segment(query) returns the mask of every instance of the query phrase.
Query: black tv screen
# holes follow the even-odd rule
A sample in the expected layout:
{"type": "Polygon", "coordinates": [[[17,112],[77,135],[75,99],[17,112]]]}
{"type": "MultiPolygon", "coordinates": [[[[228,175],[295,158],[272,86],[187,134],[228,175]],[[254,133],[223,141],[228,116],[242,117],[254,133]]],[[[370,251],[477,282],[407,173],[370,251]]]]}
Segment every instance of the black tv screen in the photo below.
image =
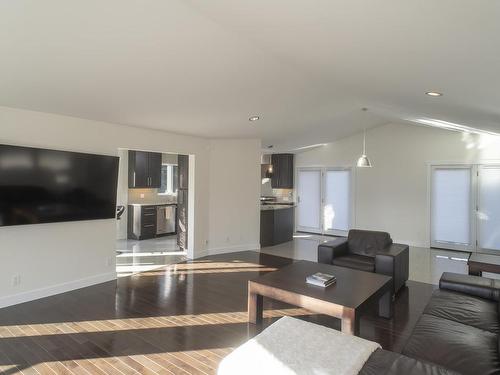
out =
{"type": "Polygon", "coordinates": [[[5,226],[114,218],[116,213],[116,202],[118,171],[118,157],[108,156],[5,145],[0,145],[0,226],[5,226]]]}

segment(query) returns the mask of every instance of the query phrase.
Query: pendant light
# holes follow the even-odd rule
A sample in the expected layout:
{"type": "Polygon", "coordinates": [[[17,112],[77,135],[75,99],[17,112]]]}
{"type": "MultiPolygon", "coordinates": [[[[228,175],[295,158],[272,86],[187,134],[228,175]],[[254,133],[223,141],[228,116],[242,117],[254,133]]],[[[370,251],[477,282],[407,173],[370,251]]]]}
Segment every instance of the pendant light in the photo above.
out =
{"type": "MultiPolygon", "coordinates": [[[[364,129],[363,138],[363,152],[361,156],[359,158],[357,162],[357,167],[362,168],[370,168],[373,166],[372,165],[369,158],[367,157],[366,152],[366,128],[364,129]]],[[[368,108],[362,108],[362,111],[366,112],[368,108]]]]}

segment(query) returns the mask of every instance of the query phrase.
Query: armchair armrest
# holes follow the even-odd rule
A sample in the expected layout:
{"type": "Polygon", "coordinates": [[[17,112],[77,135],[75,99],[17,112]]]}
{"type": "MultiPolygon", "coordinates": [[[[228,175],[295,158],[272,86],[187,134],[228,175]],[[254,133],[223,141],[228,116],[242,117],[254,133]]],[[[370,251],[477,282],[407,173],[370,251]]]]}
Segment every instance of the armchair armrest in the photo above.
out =
{"type": "Polygon", "coordinates": [[[409,245],[397,244],[394,243],[377,252],[375,256],[375,272],[393,277],[393,290],[395,294],[402,286],[404,286],[409,277],[409,245]]]}
{"type": "Polygon", "coordinates": [[[337,239],[324,243],[320,244],[318,247],[318,263],[332,264],[333,259],[348,254],[348,244],[346,238],[337,238],[337,239]]]}
{"type": "Polygon", "coordinates": [[[493,279],[475,276],[446,272],[441,275],[439,285],[440,289],[450,290],[479,297],[496,301],[499,301],[500,297],[500,281],[493,279]]]}
{"type": "Polygon", "coordinates": [[[404,244],[392,243],[392,244],[381,250],[377,251],[376,255],[399,256],[398,255],[406,251],[409,251],[409,246],[404,244]]]}

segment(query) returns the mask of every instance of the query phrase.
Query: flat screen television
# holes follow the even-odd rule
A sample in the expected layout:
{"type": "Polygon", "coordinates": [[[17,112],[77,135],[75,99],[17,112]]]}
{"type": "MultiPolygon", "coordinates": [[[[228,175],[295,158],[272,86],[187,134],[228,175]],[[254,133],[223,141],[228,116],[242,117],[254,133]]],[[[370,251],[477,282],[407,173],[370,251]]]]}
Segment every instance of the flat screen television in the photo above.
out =
{"type": "Polygon", "coordinates": [[[116,202],[118,171],[118,157],[6,145],[0,145],[0,226],[6,226],[114,218],[116,213],[116,202]]]}

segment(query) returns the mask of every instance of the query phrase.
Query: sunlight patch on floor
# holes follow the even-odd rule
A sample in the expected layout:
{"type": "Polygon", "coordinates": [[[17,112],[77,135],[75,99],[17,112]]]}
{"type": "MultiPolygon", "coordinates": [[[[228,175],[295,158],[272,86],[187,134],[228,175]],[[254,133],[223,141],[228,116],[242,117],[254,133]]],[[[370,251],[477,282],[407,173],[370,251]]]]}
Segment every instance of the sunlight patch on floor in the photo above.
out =
{"type": "MultiPolygon", "coordinates": [[[[246,311],[244,312],[208,313],[202,314],[162,316],[139,318],[131,318],[100,320],[49,323],[5,326],[0,326],[0,338],[13,337],[28,337],[52,335],[73,334],[99,332],[112,332],[129,330],[152,329],[199,326],[206,325],[239,324],[248,322],[248,316],[246,311]]],[[[275,318],[285,316],[300,316],[313,314],[307,310],[300,308],[291,308],[287,309],[280,309],[264,310],[264,318],[275,318]]]]}

